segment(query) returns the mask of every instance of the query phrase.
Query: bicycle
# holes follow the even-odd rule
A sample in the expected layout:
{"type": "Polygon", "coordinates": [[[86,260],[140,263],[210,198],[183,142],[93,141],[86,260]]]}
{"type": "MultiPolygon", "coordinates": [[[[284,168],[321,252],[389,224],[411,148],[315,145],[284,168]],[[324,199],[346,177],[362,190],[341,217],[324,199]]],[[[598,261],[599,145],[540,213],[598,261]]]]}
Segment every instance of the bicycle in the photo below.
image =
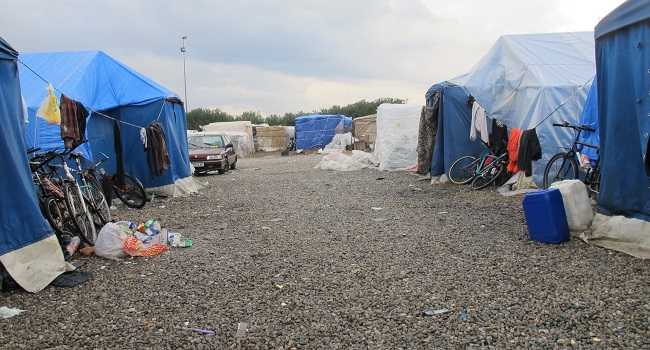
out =
{"type": "Polygon", "coordinates": [[[77,166],[73,171],[78,174],[77,182],[81,189],[85,201],[93,215],[93,221],[96,226],[102,227],[111,220],[110,208],[103,192],[102,187],[97,178],[93,166],[84,170],[81,163],[82,156],[70,152],[69,157],[74,161],[77,166]]]}
{"type": "MultiPolygon", "coordinates": [[[[29,165],[32,172],[32,179],[34,184],[41,209],[45,217],[60,238],[76,230],[67,210],[66,201],[62,186],[62,182],[49,163],[57,157],[56,152],[50,152],[43,154],[34,156],[30,158],[29,165]]],[[[41,148],[32,148],[27,151],[28,155],[37,152],[41,148]]]]}
{"type": "Polygon", "coordinates": [[[451,182],[455,184],[462,185],[471,183],[471,188],[475,190],[479,190],[487,187],[496,181],[507,167],[508,156],[507,151],[498,156],[494,155],[491,151],[489,151],[481,157],[469,156],[464,156],[456,160],[451,166],[448,172],[448,177],[451,182]]]}
{"type": "Polygon", "coordinates": [[[553,182],[574,179],[580,179],[580,169],[582,168],[584,172],[584,178],[583,182],[587,185],[587,188],[591,194],[596,195],[599,193],[600,179],[600,170],[599,159],[592,164],[588,161],[584,166],[580,167],[578,157],[580,151],[585,147],[591,148],[599,150],[598,146],[585,143],[579,141],[580,134],[584,131],[595,132],[596,130],[588,126],[583,125],[579,126],[570,124],[565,121],[561,124],[553,123],[553,126],[573,129],[576,134],[573,142],[570,148],[565,152],[560,152],[554,155],[547,164],[544,173],[543,186],[546,190],[553,182]]]}
{"type": "MultiPolygon", "coordinates": [[[[101,178],[101,182],[103,185],[104,193],[108,200],[108,202],[112,202],[112,193],[116,194],[119,199],[128,207],[136,209],[140,209],[145,206],[147,199],[146,193],[143,185],[138,179],[125,173],[121,174],[116,174],[112,176],[107,175],[105,169],[100,168],[95,171],[101,178]]],[[[96,164],[96,168],[110,157],[102,153],[103,160],[96,164]]]]}

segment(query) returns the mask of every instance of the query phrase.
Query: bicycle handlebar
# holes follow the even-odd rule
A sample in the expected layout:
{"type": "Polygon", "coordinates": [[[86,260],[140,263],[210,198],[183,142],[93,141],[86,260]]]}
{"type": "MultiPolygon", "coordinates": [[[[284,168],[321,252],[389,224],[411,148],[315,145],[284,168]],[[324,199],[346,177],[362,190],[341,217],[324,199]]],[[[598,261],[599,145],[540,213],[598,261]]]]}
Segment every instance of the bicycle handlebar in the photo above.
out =
{"type": "Polygon", "coordinates": [[[571,128],[575,130],[579,130],[584,131],[593,132],[597,131],[595,129],[589,126],[585,125],[579,125],[581,126],[576,125],[572,125],[565,121],[562,123],[554,123],[551,125],[558,127],[562,127],[571,128]]]}

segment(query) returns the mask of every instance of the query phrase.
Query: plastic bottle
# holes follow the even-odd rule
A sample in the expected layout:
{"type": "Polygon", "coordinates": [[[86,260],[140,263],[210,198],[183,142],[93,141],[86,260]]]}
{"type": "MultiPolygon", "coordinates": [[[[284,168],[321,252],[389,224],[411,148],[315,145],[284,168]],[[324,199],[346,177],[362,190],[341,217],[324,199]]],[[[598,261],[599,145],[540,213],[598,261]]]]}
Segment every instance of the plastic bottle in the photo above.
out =
{"type": "Polygon", "coordinates": [[[80,245],[81,241],[79,237],[78,236],[74,236],[66,246],[66,251],[67,251],[69,255],[73,255],[76,252],[80,245]]]}

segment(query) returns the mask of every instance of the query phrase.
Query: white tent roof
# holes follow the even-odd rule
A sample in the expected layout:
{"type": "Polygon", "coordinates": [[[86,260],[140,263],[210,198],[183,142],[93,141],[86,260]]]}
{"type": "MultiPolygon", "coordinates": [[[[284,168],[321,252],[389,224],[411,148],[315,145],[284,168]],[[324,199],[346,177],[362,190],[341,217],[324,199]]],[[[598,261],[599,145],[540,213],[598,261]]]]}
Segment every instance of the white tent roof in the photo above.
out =
{"type": "Polygon", "coordinates": [[[567,121],[577,125],[595,72],[595,48],[593,32],[510,35],[502,36],[482,59],[466,74],[451,80],[451,82],[465,88],[486,110],[489,117],[503,121],[509,128],[536,129],[543,152],[542,160],[535,162],[534,169],[535,181],[540,184],[544,168],[550,158],[571,142],[571,135],[567,129],[552,126],[553,122],[567,121]]]}

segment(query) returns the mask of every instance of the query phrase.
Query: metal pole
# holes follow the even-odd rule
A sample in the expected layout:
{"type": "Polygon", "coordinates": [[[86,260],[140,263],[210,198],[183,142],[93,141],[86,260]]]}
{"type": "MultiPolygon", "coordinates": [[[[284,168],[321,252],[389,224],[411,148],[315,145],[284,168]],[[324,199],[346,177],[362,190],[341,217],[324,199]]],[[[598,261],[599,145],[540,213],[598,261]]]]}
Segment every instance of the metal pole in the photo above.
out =
{"type": "Polygon", "coordinates": [[[186,115],[188,113],[188,109],[187,88],[186,67],[186,52],[185,41],[187,38],[187,36],[183,36],[181,37],[182,41],[182,45],[180,49],[181,52],[183,56],[183,63],[184,83],[184,92],[185,98],[184,103],[185,111],[186,115]]]}

